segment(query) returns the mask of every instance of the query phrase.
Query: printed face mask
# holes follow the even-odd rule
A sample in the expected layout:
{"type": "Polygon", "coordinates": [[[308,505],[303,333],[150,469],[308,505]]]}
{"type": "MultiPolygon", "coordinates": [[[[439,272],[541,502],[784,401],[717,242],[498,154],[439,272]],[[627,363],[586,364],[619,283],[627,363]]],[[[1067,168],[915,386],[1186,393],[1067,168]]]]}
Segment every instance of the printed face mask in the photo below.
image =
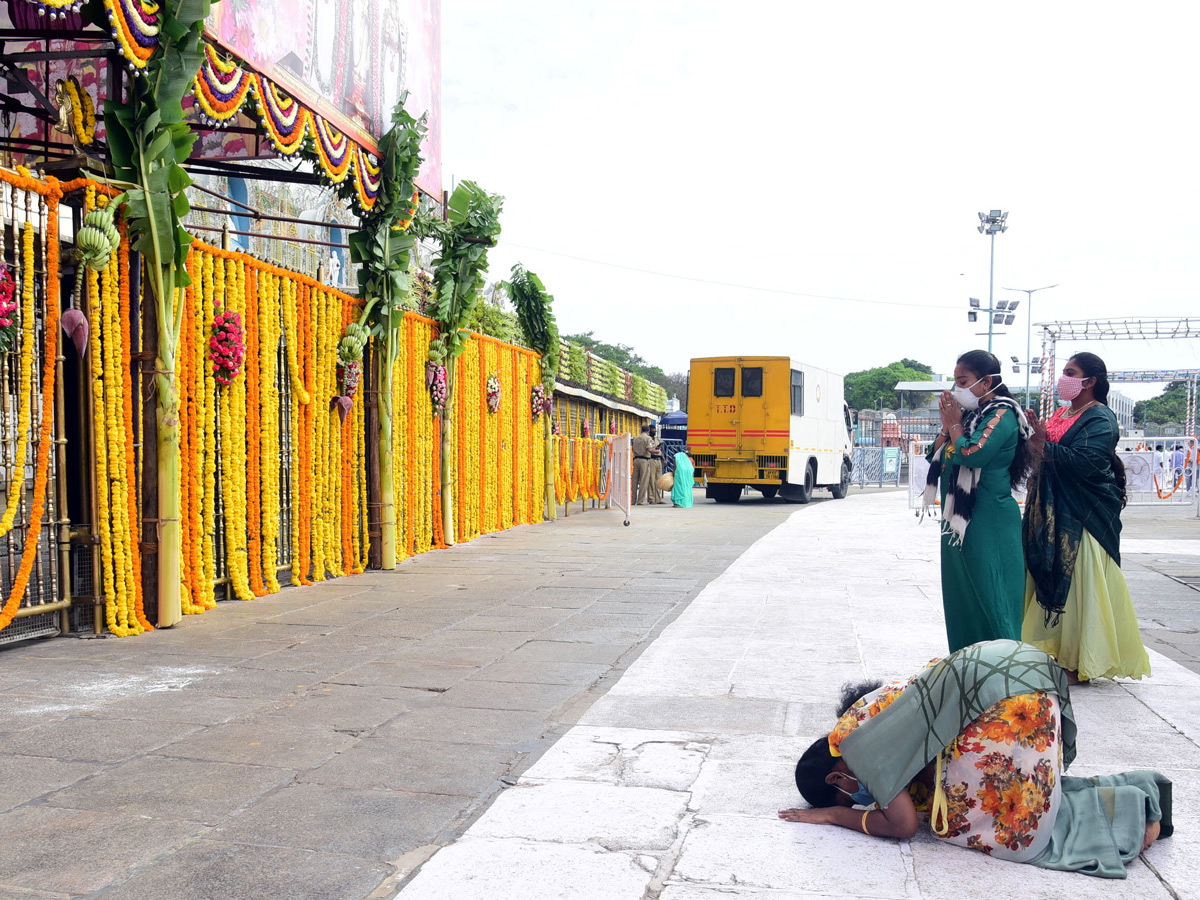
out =
{"type": "Polygon", "coordinates": [[[968,387],[955,387],[953,390],[953,395],[955,399],[964,410],[973,411],[979,407],[980,398],[973,393],[971,389],[985,378],[990,377],[997,380],[993,383],[993,388],[1000,383],[1000,376],[999,373],[989,376],[984,376],[968,387]]]}
{"type": "Polygon", "coordinates": [[[1082,391],[1084,379],[1063,374],[1059,379],[1057,387],[1059,395],[1065,400],[1069,402],[1077,398],[1082,391]]]}

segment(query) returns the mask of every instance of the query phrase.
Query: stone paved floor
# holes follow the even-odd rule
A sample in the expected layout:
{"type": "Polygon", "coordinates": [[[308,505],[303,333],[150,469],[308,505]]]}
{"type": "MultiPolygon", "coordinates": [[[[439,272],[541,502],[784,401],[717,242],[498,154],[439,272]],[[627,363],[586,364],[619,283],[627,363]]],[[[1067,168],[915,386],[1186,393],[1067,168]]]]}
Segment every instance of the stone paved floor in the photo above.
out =
{"type": "MultiPolygon", "coordinates": [[[[904,677],[946,651],[938,579],[938,531],[931,523],[916,524],[901,493],[858,496],[804,510],[761,540],[704,590],[558,742],[455,843],[434,855],[400,893],[401,900],[564,900],[691,900],[835,898],[978,900],[1084,897],[1200,899],[1200,675],[1152,651],[1153,678],[1141,683],[1106,681],[1073,691],[1080,750],[1071,774],[1086,775],[1136,768],[1157,768],[1174,779],[1176,835],[1160,842],[1128,867],[1128,879],[1109,881],[988,859],[985,855],[944,844],[925,831],[911,841],[882,840],[831,827],[782,823],[775,812],[799,803],[792,772],[798,753],[832,725],[836,687],[852,677],[904,677]]],[[[1135,582],[1135,603],[1152,602],[1168,579],[1149,570],[1135,582]]],[[[1190,523],[1173,536],[1180,544],[1139,549],[1185,557],[1193,534],[1190,523]]]]}
{"type": "Polygon", "coordinates": [[[730,507],[702,504],[690,513],[666,507],[639,508],[627,529],[616,512],[592,511],[543,526],[518,528],[404,562],[395,573],[370,573],[243,603],[226,603],[175,628],[129,639],[46,639],[0,649],[0,898],[95,897],[118,900],[361,898],[388,887],[420,860],[457,836],[506,784],[513,781],[600,697],[656,634],[754,541],[786,518],[795,508],[756,500],[730,507]]]}

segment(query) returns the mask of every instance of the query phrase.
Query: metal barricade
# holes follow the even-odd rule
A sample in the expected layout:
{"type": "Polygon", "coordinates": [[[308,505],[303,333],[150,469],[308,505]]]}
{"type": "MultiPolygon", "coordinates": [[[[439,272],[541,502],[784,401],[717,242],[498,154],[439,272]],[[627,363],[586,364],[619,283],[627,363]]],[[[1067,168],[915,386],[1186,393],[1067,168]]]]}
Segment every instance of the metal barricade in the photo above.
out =
{"type": "Polygon", "coordinates": [[[851,484],[859,487],[876,486],[900,486],[901,453],[898,447],[854,447],[852,452],[853,468],[851,475],[851,484]]]}
{"type": "Polygon", "coordinates": [[[624,524],[629,526],[632,501],[632,462],[631,437],[627,433],[612,437],[612,481],[608,499],[609,503],[625,513],[624,524]]]}

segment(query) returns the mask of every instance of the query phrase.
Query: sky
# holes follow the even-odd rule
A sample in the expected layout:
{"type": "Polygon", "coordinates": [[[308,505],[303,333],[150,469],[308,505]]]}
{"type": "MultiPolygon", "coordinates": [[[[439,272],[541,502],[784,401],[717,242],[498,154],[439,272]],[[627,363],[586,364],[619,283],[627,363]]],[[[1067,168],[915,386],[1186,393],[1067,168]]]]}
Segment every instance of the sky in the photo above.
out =
{"type": "MultiPolygon", "coordinates": [[[[490,252],[490,278],[501,279],[518,260],[539,275],[555,298],[554,311],[563,334],[591,331],[602,341],[626,344],[666,371],[684,371],[693,356],[779,354],[843,373],[911,357],[947,373],[960,352],[987,345],[986,327],[967,322],[968,297],[988,299],[990,239],[978,233],[978,211],[1006,210],[1008,231],[995,237],[994,299],[1020,299],[1016,321],[993,340],[1010,385],[1025,386],[1007,359],[1026,356],[1029,301],[1002,287],[1059,286],[1033,295],[1033,356],[1040,355],[1040,322],[1137,316],[1200,318],[1200,168],[1196,163],[1195,45],[1200,9],[1195,4],[858,2],[584,2],[443,0],[443,179],[470,179],[505,198],[500,244],[490,252]]],[[[1114,368],[1200,367],[1200,340],[1061,343],[1059,365],[1076,349],[1091,349],[1114,368]]],[[[1120,387],[1136,398],[1158,394],[1162,386],[1120,387]]]]}

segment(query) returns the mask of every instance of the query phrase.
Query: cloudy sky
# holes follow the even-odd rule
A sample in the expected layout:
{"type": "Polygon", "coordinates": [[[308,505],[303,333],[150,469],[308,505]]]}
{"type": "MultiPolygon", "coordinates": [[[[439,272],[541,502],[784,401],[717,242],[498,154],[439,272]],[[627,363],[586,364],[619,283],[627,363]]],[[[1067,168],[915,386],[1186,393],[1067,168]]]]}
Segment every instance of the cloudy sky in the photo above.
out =
{"type": "MultiPolygon", "coordinates": [[[[957,354],[988,342],[966,318],[967,297],[988,297],[989,239],[976,231],[979,210],[1007,210],[1009,230],[995,239],[995,297],[1021,300],[1016,323],[994,341],[998,356],[1025,358],[1028,300],[1001,287],[1061,286],[1033,296],[1034,355],[1041,321],[1134,316],[1175,317],[1200,314],[1200,168],[1196,163],[1195,39],[1200,11],[1194,4],[1040,3],[726,2],[497,2],[445,0],[443,8],[443,172],[505,196],[502,243],[491,253],[492,278],[503,277],[517,260],[538,273],[556,298],[555,309],[563,333],[592,331],[604,341],[627,344],[668,371],[684,370],[692,356],[735,354],[784,354],[843,373],[908,356],[949,371],[957,354]]],[[[1112,368],[1200,366],[1200,340],[1090,343],[1112,368]]],[[[1132,396],[1155,395],[1161,388],[1127,388],[1132,396]]]]}

